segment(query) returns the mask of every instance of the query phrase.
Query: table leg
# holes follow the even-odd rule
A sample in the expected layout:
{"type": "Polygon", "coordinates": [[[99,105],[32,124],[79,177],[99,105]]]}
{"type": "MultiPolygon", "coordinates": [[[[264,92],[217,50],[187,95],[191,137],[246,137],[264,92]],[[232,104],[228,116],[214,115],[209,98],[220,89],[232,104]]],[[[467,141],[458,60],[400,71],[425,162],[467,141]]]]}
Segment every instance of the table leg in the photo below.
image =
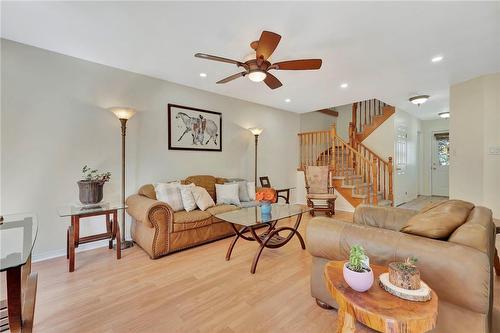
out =
{"type": "Polygon", "coordinates": [[[356,329],[355,322],[355,318],[349,313],[343,309],[339,309],[338,311],[337,326],[337,333],[354,333],[356,329]]]}
{"type": "Polygon", "coordinates": [[[69,243],[69,272],[73,272],[75,267],[75,243],[74,226],[72,225],[68,227],[69,243]]]}
{"type": "Polygon", "coordinates": [[[286,192],[286,204],[289,204],[290,194],[290,189],[287,189],[286,192]]]}
{"type": "Polygon", "coordinates": [[[106,213],[106,224],[107,232],[111,235],[108,244],[108,248],[111,249],[113,248],[113,234],[114,236],[113,226],[110,220],[110,214],[108,213],[106,213]]]}
{"type": "Polygon", "coordinates": [[[66,258],[69,259],[69,243],[70,239],[69,228],[67,230],[67,239],[66,246],[67,244],[66,249],[66,258]]]}
{"type": "Polygon", "coordinates": [[[8,269],[6,273],[7,291],[7,303],[9,323],[10,332],[14,333],[21,332],[22,317],[21,288],[21,266],[8,269]]]}
{"type": "Polygon", "coordinates": [[[79,235],[80,228],[79,227],[80,217],[78,216],[74,216],[74,227],[73,225],[74,231],[74,237],[75,247],[77,248],[79,245],[80,238],[79,235]]]}
{"type": "Polygon", "coordinates": [[[117,217],[117,211],[114,211],[113,214],[113,224],[115,232],[116,241],[117,259],[121,259],[121,239],[120,230],[117,217]]]}

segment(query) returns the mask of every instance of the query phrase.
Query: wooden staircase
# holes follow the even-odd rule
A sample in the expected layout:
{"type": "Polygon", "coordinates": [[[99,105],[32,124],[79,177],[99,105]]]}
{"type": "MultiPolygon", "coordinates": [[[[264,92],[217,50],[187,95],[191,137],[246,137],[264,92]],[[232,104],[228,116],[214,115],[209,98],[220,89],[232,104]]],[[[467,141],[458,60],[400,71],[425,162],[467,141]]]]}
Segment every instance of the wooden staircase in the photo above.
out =
{"type": "MultiPolygon", "coordinates": [[[[329,166],[331,171],[331,181],[336,190],[355,207],[362,203],[380,206],[391,206],[393,202],[393,166],[391,156],[386,160],[376,154],[358,140],[358,134],[362,135],[371,123],[367,123],[360,132],[356,131],[350,131],[350,143],[346,142],[337,135],[335,125],[330,130],[313,132],[299,133],[300,155],[299,170],[304,170],[306,165],[316,165],[329,166]]],[[[385,105],[380,108],[380,113],[386,120],[389,116],[383,116],[384,112],[389,113],[390,109],[385,105]]],[[[371,116],[374,122],[377,116],[371,116]]],[[[393,114],[395,108],[390,107],[393,114]]]]}
{"type": "Polygon", "coordinates": [[[349,136],[351,146],[355,142],[363,142],[369,135],[392,115],[395,113],[395,109],[396,108],[376,99],[367,100],[358,102],[352,104],[352,120],[349,126],[349,136]]]}

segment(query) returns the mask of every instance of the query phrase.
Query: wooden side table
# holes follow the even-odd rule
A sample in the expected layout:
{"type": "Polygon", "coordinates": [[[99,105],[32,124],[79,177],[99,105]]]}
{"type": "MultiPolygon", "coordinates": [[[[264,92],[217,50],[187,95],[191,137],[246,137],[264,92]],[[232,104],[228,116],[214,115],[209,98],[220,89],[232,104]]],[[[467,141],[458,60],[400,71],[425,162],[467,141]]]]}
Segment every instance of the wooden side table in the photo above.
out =
{"type": "Polygon", "coordinates": [[[361,293],[350,288],[343,278],[343,266],[346,261],[331,261],[325,267],[325,276],[330,293],[339,305],[337,327],[337,333],[348,333],[356,331],[356,320],[361,323],[379,332],[402,333],[417,333],[426,332],[434,328],[437,322],[438,300],[436,293],[432,290],[432,299],[427,302],[415,302],[404,300],[390,294],[381,288],[378,283],[378,276],[388,270],[383,266],[371,265],[375,277],[373,286],[368,291],[361,293]]]}
{"type": "Polygon", "coordinates": [[[118,215],[118,210],[124,209],[127,207],[120,204],[103,204],[97,206],[87,207],[73,206],[63,207],[59,209],[59,217],[71,217],[71,224],[67,230],[67,259],[69,259],[69,272],[73,272],[75,269],[75,249],[81,244],[102,240],[109,239],[109,249],[113,249],[113,241],[116,240],[116,253],[117,259],[121,259],[121,247],[120,232],[117,215],[118,215]],[[106,232],[98,234],[82,237],[80,237],[80,219],[105,215],[106,232]]]}

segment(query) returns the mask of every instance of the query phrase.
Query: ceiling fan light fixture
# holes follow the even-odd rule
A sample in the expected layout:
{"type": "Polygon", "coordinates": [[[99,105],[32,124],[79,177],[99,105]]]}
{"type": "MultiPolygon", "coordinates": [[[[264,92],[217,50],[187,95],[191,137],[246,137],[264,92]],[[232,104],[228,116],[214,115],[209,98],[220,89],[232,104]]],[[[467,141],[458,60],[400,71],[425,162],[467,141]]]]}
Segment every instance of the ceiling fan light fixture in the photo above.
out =
{"type": "Polygon", "coordinates": [[[249,79],[254,82],[261,82],[266,79],[267,76],[266,72],[259,70],[253,70],[255,71],[251,71],[248,75],[249,79]]]}
{"type": "Polygon", "coordinates": [[[417,95],[419,96],[414,96],[410,98],[409,99],[410,102],[414,104],[419,106],[424,103],[428,100],[430,96],[428,95],[417,95]]]}
{"type": "Polygon", "coordinates": [[[446,111],[444,112],[438,113],[439,117],[444,118],[450,118],[450,112],[446,111]]]}

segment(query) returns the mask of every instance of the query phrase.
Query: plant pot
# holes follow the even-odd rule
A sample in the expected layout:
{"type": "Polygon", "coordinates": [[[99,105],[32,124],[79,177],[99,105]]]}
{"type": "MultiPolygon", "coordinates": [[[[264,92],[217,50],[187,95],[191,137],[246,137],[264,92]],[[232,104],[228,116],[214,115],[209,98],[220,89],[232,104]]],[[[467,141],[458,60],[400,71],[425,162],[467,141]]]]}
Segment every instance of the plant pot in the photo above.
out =
{"type": "Polygon", "coordinates": [[[90,181],[82,180],[77,182],[79,189],[79,199],[82,204],[87,205],[92,204],[96,204],[102,201],[103,197],[103,189],[104,183],[95,181],[90,181]]]}
{"type": "Polygon", "coordinates": [[[359,272],[353,271],[347,267],[348,263],[346,262],[343,268],[343,276],[345,280],[350,287],[356,291],[360,292],[364,292],[370,289],[372,285],[374,280],[373,271],[371,270],[367,272],[359,272]]]}

